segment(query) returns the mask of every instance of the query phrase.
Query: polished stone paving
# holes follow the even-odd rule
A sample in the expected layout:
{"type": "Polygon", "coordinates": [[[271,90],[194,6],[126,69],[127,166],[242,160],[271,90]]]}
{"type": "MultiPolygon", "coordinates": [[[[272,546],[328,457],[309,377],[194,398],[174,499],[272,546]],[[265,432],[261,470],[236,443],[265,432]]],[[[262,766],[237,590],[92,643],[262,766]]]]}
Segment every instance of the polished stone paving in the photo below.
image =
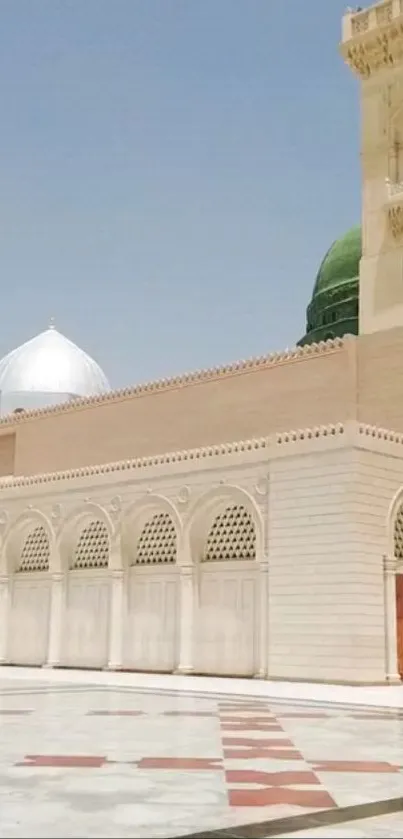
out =
{"type": "Polygon", "coordinates": [[[277,684],[240,681],[171,677],[2,668],[0,672],[0,837],[177,837],[200,833],[213,836],[319,836],[403,836],[403,811],[397,812],[403,793],[403,688],[381,688],[377,705],[364,700],[352,702],[350,694],[338,692],[336,701],[318,689],[322,701],[315,702],[302,685],[287,687],[295,696],[282,696],[277,684]],[[382,815],[365,812],[373,802],[380,802],[382,815]],[[392,799],[392,811],[386,816],[385,801],[392,799]],[[334,818],[345,817],[347,821],[335,824],[334,818]],[[314,823],[315,814],[322,819],[320,826],[314,823]],[[391,694],[396,706],[389,706],[391,694]]]}

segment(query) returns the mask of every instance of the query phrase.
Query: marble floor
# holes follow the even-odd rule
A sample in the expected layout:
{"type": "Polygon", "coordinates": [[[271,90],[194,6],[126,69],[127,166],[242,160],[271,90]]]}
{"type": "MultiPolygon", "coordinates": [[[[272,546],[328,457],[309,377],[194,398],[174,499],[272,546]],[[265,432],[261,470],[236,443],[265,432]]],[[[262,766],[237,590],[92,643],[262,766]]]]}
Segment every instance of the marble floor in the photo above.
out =
{"type": "MultiPolygon", "coordinates": [[[[182,837],[197,834],[214,837],[318,836],[403,837],[403,689],[396,687],[396,705],[352,702],[307,698],[299,685],[289,686],[295,695],[282,697],[273,684],[233,680],[222,680],[92,673],[1,668],[0,673],[0,837],[182,837]]],[[[383,688],[385,700],[389,689],[383,688]]]]}

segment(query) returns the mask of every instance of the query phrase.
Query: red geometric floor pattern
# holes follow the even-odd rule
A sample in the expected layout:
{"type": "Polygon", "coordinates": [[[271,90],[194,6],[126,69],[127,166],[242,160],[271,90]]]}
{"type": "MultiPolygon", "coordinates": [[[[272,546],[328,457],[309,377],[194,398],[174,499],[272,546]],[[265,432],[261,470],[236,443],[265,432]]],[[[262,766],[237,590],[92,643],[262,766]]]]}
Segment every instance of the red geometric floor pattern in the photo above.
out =
{"type": "Polygon", "coordinates": [[[227,701],[218,704],[229,805],[233,807],[258,807],[285,804],[315,809],[336,807],[335,801],[323,787],[317,775],[307,766],[302,755],[286,734],[277,717],[264,702],[254,701],[247,704],[227,701]],[[247,768],[243,769],[231,769],[231,761],[249,760],[259,760],[263,758],[280,761],[300,761],[302,765],[300,770],[269,772],[247,768]],[[277,737],[269,736],[275,732],[277,737]]]}
{"type": "MultiPolygon", "coordinates": [[[[214,758],[186,757],[144,757],[139,760],[123,762],[141,770],[151,770],[224,772],[228,791],[228,799],[230,807],[263,807],[283,804],[312,809],[331,808],[338,806],[317,776],[317,772],[395,773],[400,771],[400,767],[384,762],[318,760],[307,762],[282,727],[280,719],[322,719],[333,715],[318,711],[271,711],[269,702],[261,700],[243,701],[227,700],[218,703],[218,716],[220,724],[222,755],[214,758]],[[260,762],[257,769],[250,768],[249,762],[263,760],[278,761],[279,771],[262,771],[260,762]],[[280,769],[283,761],[299,761],[299,769],[280,769]],[[241,761],[245,761],[245,768],[238,767],[241,761]]],[[[109,760],[107,756],[85,755],[43,755],[27,755],[17,766],[97,769],[108,764],[115,764],[120,761],[109,760]]],[[[140,716],[145,712],[133,710],[94,710],[87,713],[92,716],[140,716]]],[[[176,717],[206,717],[217,718],[217,713],[193,711],[165,711],[162,715],[176,717]]],[[[363,713],[359,719],[367,718],[363,713]]]]}

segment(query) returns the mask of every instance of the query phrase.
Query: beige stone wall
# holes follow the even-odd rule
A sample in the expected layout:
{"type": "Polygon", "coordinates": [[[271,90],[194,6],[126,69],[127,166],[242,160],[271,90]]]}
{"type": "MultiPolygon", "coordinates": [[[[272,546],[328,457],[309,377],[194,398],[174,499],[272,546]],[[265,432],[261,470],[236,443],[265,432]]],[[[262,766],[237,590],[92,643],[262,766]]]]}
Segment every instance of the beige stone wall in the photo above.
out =
{"type": "Polygon", "coordinates": [[[388,552],[387,521],[391,501],[403,482],[403,463],[401,457],[358,448],[335,452],[326,452],[273,461],[270,472],[270,534],[269,541],[270,575],[269,613],[270,673],[272,677],[357,682],[383,681],[385,677],[385,635],[384,586],[382,556],[388,552]]]}
{"type": "Polygon", "coordinates": [[[340,345],[302,356],[284,357],[211,375],[201,374],[159,387],[140,389],[130,394],[59,411],[50,411],[0,424],[0,476],[11,473],[29,475],[127,459],[266,435],[275,432],[357,419],[363,422],[403,432],[403,327],[344,340],[340,345]]]}
{"type": "MultiPolygon", "coordinates": [[[[238,499],[237,492],[244,492],[262,525],[258,560],[268,566],[268,646],[267,659],[270,678],[355,682],[385,681],[385,624],[382,558],[388,551],[387,518],[392,499],[403,482],[403,436],[376,431],[353,422],[343,426],[322,428],[318,433],[309,429],[299,435],[281,434],[259,446],[224,447],[210,457],[185,458],[181,461],[166,458],[129,469],[96,469],[68,478],[64,476],[50,480],[19,480],[0,485],[0,532],[5,546],[22,521],[44,522],[51,533],[63,533],[83,515],[104,515],[117,535],[129,509],[134,518],[148,505],[153,509],[169,501],[182,530],[192,530],[191,523],[202,509],[207,523],[213,513],[208,506],[212,498],[218,509],[222,497],[238,499]]],[[[198,562],[194,541],[184,542],[191,551],[181,558],[186,565],[198,562]]]]}
{"type": "Polygon", "coordinates": [[[15,459],[15,452],[16,436],[14,432],[7,432],[0,436],[0,477],[10,475],[14,473],[15,459]]]}
{"type": "Polygon", "coordinates": [[[329,423],[352,418],[355,413],[355,341],[346,341],[344,345],[319,352],[265,363],[197,380],[139,392],[122,398],[59,413],[52,412],[16,421],[16,437],[15,474],[29,475],[130,458],[267,435],[274,431],[329,423]]]}
{"type": "Polygon", "coordinates": [[[369,335],[361,335],[357,341],[358,391],[358,399],[357,416],[360,421],[399,431],[403,431],[403,328],[397,328],[369,335]]]}
{"type": "MultiPolygon", "coordinates": [[[[366,631],[362,570],[357,559],[351,510],[354,497],[353,465],[354,459],[352,449],[336,452],[308,455],[273,462],[270,472],[270,527],[269,550],[270,563],[269,614],[270,672],[272,677],[281,678],[353,681],[372,681],[383,677],[383,629],[376,640],[376,652],[366,648],[361,639],[366,631]]],[[[382,582],[377,591],[377,600],[382,600],[382,582]]]]}

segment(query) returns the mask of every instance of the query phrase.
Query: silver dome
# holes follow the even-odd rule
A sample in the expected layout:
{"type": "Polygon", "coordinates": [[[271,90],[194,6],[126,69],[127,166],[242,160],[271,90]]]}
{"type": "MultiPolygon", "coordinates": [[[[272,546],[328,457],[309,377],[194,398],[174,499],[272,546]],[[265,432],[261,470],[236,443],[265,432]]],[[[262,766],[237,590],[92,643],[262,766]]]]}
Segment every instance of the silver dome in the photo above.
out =
{"type": "MultiPolygon", "coordinates": [[[[42,394],[46,403],[46,393],[53,403],[60,394],[59,402],[71,398],[95,395],[108,391],[110,387],[105,375],[99,366],[92,358],[59,332],[51,325],[48,329],[11,352],[0,361],[0,390],[3,402],[6,394],[26,394],[29,402],[29,395],[42,394]]],[[[26,407],[21,403],[18,407],[26,407]]]]}

